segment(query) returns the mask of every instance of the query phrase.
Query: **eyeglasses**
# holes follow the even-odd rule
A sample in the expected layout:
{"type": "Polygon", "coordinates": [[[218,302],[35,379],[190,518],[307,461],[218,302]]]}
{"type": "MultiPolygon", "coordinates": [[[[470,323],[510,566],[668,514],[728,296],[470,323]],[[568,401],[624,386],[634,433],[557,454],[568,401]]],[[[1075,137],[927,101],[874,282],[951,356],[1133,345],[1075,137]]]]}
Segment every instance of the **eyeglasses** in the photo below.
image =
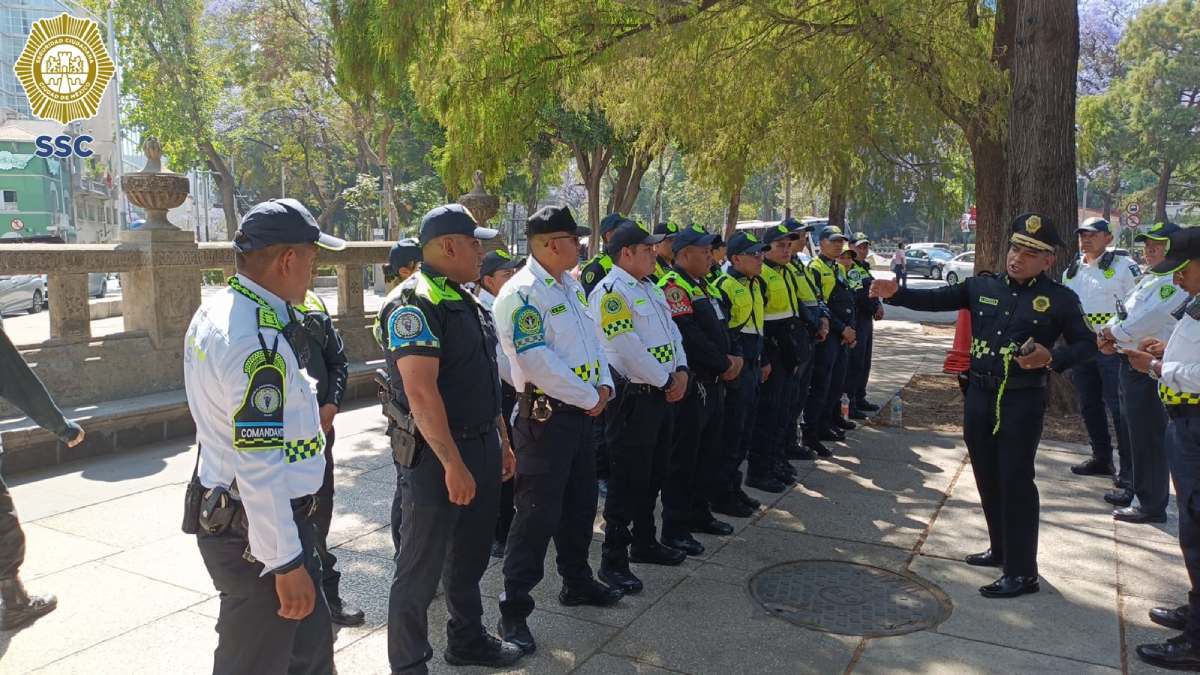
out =
{"type": "Polygon", "coordinates": [[[580,236],[576,235],[563,235],[549,238],[546,242],[553,242],[559,240],[569,239],[573,240],[576,245],[578,245],[580,241],[580,236]]]}

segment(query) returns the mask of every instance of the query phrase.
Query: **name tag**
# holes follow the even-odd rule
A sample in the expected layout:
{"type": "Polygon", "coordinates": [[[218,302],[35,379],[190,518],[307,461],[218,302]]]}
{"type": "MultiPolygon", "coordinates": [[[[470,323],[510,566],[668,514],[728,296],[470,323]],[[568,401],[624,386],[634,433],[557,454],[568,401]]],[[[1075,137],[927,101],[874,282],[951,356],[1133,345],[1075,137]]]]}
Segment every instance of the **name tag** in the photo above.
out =
{"type": "Polygon", "coordinates": [[[564,304],[560,304],[551,308],[550,313],[553,315],[558,315],[567,311],[567,306],[564,304]]]}
{"type": "Polygon", "coordinates": [[[980,303],[993,306],[997,306],[999,303],[998,299],[985,296],[981,296],[978,298],[980,303]]]}

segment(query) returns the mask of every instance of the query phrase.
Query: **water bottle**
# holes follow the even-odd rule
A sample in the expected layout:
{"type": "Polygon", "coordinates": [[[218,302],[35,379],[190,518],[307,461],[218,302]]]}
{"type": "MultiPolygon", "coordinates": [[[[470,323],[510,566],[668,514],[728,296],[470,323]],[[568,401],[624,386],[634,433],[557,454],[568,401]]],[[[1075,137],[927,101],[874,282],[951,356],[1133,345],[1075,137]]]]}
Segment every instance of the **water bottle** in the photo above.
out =
{"type": "Polygon", "coordinates": [[[898,390],[892,399],[890,413],[890,422],[892,426],[903,427],[903,404],[900,391],[898,390]]]}
{"type": "Polygon", "coordinates": [[[849,398],[847,393],[843,393],[841,397],[841,415],[842,419],[848,419],[850,414],[850,409],[849,398]]]}

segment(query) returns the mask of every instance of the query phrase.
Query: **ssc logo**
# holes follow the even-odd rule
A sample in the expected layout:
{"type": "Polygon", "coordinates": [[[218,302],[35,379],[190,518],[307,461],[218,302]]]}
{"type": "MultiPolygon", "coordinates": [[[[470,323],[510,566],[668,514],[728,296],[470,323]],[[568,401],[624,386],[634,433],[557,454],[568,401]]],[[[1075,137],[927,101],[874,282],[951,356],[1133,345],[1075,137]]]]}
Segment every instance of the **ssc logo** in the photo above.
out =
{"type": "Polygon", "coordinates": [[[275,385],[265,385],[256,389],[252,396],[252,404],[256,410],[265,415],[269,415],[275,413],[280,407],[282,403],[282,396],[280,391],[275,385]]]}
{"type": "Polygon", "coordinates": [[[519,312],[516,318],[516,324],[523,333],[528,334],[533,334],[541,332],[541,319],[537,310],[531,307],[527,307],[519,312]]]}
{"type": "Polygon", "coordinates": [[[607,299],[605,302],[604,308],[607,313],[614,314],[618,312],[621,308],[621,303],[616,297],[607,299]]]}
{"type": "Polygon", "coordinates": [[[96,22],[65,14],[34,22],[29,37],[12,70],[25,91],[34,115],[43,119],[54,120],[64,124],[95,116],[106,88],[115,73],[114,65],[103,43],[96,22]]]}
{"type": "Polygon", "coordinates": [[[402,311],[397,313],[396,319],[394,323],[395,331],[399,337],[409,339],[420,335],[424,328],[424,324],[420,315],[412,311],[402,311]]]}

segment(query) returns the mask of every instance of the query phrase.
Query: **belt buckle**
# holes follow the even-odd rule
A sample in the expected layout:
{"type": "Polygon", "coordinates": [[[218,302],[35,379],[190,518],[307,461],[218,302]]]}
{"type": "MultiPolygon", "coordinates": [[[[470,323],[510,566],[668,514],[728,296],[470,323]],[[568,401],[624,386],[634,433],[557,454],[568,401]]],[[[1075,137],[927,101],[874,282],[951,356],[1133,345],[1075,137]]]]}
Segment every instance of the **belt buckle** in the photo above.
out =
{"type": "Polygon", "coordinates": [[[541,396],[534,399],[531,412],[531,416],[535,421],[543,423],[549,420],[553,412],[548,398],[541,396]]]}

